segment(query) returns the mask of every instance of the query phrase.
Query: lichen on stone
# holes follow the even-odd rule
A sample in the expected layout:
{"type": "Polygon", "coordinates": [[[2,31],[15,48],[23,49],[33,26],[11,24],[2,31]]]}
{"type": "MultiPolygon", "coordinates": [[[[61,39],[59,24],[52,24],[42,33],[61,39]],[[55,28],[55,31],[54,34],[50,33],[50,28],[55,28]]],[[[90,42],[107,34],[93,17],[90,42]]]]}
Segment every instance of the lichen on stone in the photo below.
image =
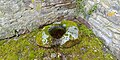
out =
{"type": "Polygon", "coordinates": [[[46,32],[43,32],[42,35],[42,40],[43,44],[47,44],[48,43],[47,39],[49,36],[44,33],[46,32]]]}
{"type": "MultiPolygon", "coordinates": [[[[60,22],[56,22],[48,26],[47,26],[42,29],[41,33],[38,33],[38,37],[36,37],[37,38],[36,41],[37,41],[38,45],[43,46],[43,47],[46,47],[45,43],[46,44],[46,41],[48,44],[47,45],[49,45],[49,47],[55,44],[53,43],[52,42],[56,41],[55,43],[59,43],[61,46],[62,47],[63,44],[65,48],[65,44],[68,44],[67,42],[71,41],[71,40],[79,40],[79,35],[78,34],[79,34],[79,30],[77,24],[75,22],[72,22],[72,21],[66,21],[66,20],[64,20],[60,22]],[[55,38],[54,36],[51,36],[51,34],[54,34],[55,33],[54,31],[53,32],[52,31],[50,33],[49,31],[51,27],[52,29],[57,29],[57,28],[62,29],[62,28],[59,28],[61,26],[65,27],[66,29],[65,30],[67,31],[63,35],[62,37],[58,39],[58,38],[55,38]],[[56,41],[56,40],[59,40],[59,41],[56,41]],[[41,42],[40,44],[39,41],[41,42]],[[54,28],[54,26],[56,27],[54,28]],[[48,34],[46,34],[47,32],[48,34]],[[41,45],[41,43],[43,44],[41,45]],[[40,37],[39,37],[40,34],[40,37]],[[56,39],[56,40],[53,40],[56,39]],[[61,25],[59,26],[59,25],[61,25]],[[69,23],[69,24],[68,23],[69,23]],[[42,41],[41,40],[42,40],[42,41]],[[45,46],[44,46],[45,45],[45,46]]],[[[55,35],[56,36],[62,33],[62,32],[58,31],[57,34],[55,35]]],[[[72,42],[71,45],[69,44],[69,46],[66,46],[66,47],[71,47],[73,45],[72,42]]],[[[73,42],[75,44],[75,42],[73,42]]]]}

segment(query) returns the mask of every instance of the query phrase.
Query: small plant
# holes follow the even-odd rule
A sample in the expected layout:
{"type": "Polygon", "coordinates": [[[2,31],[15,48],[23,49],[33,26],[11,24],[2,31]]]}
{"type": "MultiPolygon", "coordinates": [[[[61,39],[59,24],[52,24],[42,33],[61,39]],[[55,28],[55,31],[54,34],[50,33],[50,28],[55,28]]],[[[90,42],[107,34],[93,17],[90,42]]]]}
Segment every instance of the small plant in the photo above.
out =
{"type": "Polygon", "coordinates": [[[85,0],[76,0],[76,12],[77,16],[81,13],[85,16],[86,15],[85,10],[85,0]]]}
{"type": "Polygon", "coordinates": [[[98,3],[97,5],[97,3],[92,6],[87,12],[85,9],[85,3],[86,5],[85,1],[87,0],[76,0],[76,14],[78,17],[80,13],[81,14],[84,16],[85,19],[87,16],[87,15],[91,15],[97,8],[98,3]]]}
{"type": "Polygon", "coordinates": [[[97,5],[99,4],[94,4],[90,10],[88,11],[88,15],[90,15],[97,9],[97,5]]]}

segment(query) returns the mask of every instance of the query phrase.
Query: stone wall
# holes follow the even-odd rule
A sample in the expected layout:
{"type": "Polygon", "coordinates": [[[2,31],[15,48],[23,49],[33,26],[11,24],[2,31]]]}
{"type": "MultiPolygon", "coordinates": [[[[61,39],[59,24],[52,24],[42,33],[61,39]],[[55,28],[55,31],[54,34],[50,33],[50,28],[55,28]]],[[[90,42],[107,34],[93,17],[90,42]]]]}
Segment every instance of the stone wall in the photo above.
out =
{"type": "Polygon", "coordinates": [[[73,0],[43,0],[45,1],[41,0],[0,0],[0,39],[8,38],[14,36],[19,33],[20,34],[22,34],[26,32],[26,30],[29,30],[30,31],[34,29],[39,27],[40,25],[54,21],[55,21],[56,18],[57,20],[57,17],[64,15],[64,16],[71,15],[73,14],[75,9],[74,10],[75,5],[75,1],[73,0]],[[70,6],[72,7],[69,7],[70,6]]]}
{"type": "Polygon", "coordinates": [[[93,32],[99,37],[103,39],[105,42],[105,43],[116,57],[120,60],[120,0],[88,0],[86,4],[88,5],[86,5],[87,9],[88,9],[93,6],[93,5],[97,3],[98,4],[97,9],[93,14],[92,12],[92,14],[87,20],[90,24],[92,27],[93,32]]]}
{"type": "MultiPolygon", "coordinates": [[[[0,0],[0,39],[2,39],[14,36],[15,35],[17,30],[17,34],[24,34],[26,31],[27,30],[31,31],[36,28],[37,28],[41,25],[47,23],[53,22],[60,16],[67,16],[72,15],[74,16],[76,10],[75,9],[75,0],[43,0],[45,1],[39,0],[5,0],[0,0]]],[[[85,0],[85,5],[86,11],[90,9],[93,5],[97,4],[97,9],[96,11],[91,14],[93,15],[87,15],[86,22],[87,20],[90,24],[92,28],[91,28],[96,35],[104,40],[106,45],[107,45],[115,56],[117,56],[118,59],[120,59],[120,25],[120,1],[118,0],[85,0]]],[[[80,16],[82,16],[81,14],[80,16]]]]}

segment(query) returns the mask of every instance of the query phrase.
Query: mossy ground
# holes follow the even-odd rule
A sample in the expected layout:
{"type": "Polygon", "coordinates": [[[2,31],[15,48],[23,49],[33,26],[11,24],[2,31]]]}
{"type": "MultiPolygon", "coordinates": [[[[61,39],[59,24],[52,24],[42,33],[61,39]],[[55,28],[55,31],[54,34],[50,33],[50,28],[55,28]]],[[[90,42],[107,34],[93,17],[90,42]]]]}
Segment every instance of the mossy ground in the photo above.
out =
{"type": "MultiPolygon", "coordinates": [[[[27,60],[32,60],[36,59],[39,60],[43,60],[47,58],[47,59],[60,60],[60,57],[57,56],[56,58],[51,58],[51,54],[54,53],[56,53],[57,54],[55,50],[53,49],[48,49],[37,46],[35,39],[35,38],[37,34],[37,33],[41,31],[40,29],[37,29],[32,32],[27,34],[22,35],[15,40],[14,38],[7,40],[1,40],[0,43],[0,60],[27,60]]],[[[81,24],[77,26],[79,26],[80,33],[78,33],[82,36],[80,38],[82,41],[80,43],[75,45],[75,46],[68,48],[60,48],[60,52],[63,53],[63,54],[67,60],[115,60],[114,56],[109,53],[108,53],[104,51],[103,50],[103,44],[99,38],[98,40],[97,36],[96,38],[92,31],[85,26],[86,25],[81,24]]]]}

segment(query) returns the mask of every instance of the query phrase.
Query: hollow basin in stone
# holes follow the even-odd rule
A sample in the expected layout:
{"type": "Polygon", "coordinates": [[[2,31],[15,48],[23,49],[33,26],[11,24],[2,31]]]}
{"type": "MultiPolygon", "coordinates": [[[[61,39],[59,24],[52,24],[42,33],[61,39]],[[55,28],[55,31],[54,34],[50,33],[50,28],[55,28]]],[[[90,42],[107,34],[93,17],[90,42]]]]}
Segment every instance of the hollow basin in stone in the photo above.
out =
{"type": "Polygon", "coordinates": [[[79,29],[76,23],[72,21],[71,21],[64,20],[60,22],[56,22],[50,25],[46,26],[42,28],[42,31],[37,34],[36,41],[39,46],[46,47],[60,46],[61,47],[70,47],[75,45],[80,42],[79,36],[80,38],[79,33],[79,29]]]}

